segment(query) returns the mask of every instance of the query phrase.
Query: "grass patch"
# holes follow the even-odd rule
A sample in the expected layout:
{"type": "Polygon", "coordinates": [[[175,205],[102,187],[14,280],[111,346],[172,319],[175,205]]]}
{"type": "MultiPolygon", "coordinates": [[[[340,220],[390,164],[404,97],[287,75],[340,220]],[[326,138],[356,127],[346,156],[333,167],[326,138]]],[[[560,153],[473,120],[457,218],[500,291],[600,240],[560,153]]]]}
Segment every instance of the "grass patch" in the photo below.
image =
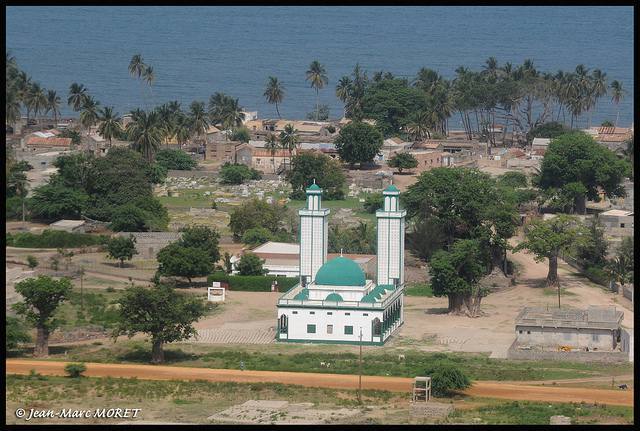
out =
{"type": "MultiPolygon", "coordinates": [[[[557,296],[557,288],[544,288],[542,291],[545,296],[557,296]]],[[[560,290],[561,297],[566,296],[576,296],[576,294],[566,289],[561,287],[560,290]]]]}
{"type": "Polygon", "coordinates": [[[114,303],[122,294],[122,290],[116,290],[111,292],[104,289],[91,289],[85,288],[82,294],[80,288],[76,286],[72,291],[69,300],[63,303],[57,312],[58,315],[63,321],[62,329],[68,329],[93,325],[101,326],[106,329],[113,328],[116,323],[118,314],[117,307],[114,303]]]}
{"type": "Polygon", "coordinates": [[[456,410],[448,417],[447,422],[466,423],[499,424],[548,425],[551,416],[560,415],[571,417],[574,424],[619,423],[632,424],[634,416],[632,407],[599,405],[580,403],[550,403],[522,401],[492,401],[488,404],[474,409],[456,410]],[[480,422],[474,419],[479,418],[480,422]]]}
{"type": "Polygon", "coordinates": [[[430,284],[425,284],[417,283],[408,286],[405,290],[405,295],[410,296],[414,296],[433,297],[433,292],[430,284]]]}
{"type": "MultiPolygon", "coordinates": [[[[482,354],[426,352],[410,349],[404,349],[393,352],[382,352],[372,348],[364,351],[363,374],[368,375],[411,377],[424,374],[436,360],[449,362],[464,370],[472,380],[497,380],[501,381],[546,380],[629,374],[633,369],[632,364],[579,363],[555,361],[520,361],[490,358],[482,354]],[[402,361],[398,357],[398,351],[406,356],[402,361]]],[[[284,345],[278,344],[271,346],[238,346],[232,350],[224,346],[203,346],[186,344],[169,345],[165,350],[166,361],[173,365],[229,369],[239,369],[242,360],[247,370],[285,371],[351,374],[358,374],[358,359],[357,348],[351,352],[327,346],[284,345]],[[321,367],[319,362],[331,362],[331,368],[321,367]]],[[[123,338],[115,344],[100,346],[80,345],[69,347],[67,361],[101,362],[149,363],[151,347],[149,342],[127,340],[123,338]]],[[[59,360],[64,356],[52,354],[49,359],[59,360]]]]}

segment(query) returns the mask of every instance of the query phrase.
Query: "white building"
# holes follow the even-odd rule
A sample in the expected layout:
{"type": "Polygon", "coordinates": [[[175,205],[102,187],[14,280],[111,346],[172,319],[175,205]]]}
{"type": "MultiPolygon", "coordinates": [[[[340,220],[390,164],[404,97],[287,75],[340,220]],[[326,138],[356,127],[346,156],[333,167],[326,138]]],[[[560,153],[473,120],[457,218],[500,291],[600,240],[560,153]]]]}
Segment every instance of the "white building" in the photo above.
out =
{"type": "Polygon", "coordinates": [[[281,341],[297,342],[344,343],[383,344],[403,322],[404,262],[404,232],[406,211],[399,208],[399,190],[392,184],[383,191],[384,207],[376,213],[378,223],[377,282],[367,280],[365,274],[356,262],[342,255],[327,261],[328,223],[329,209],[323,209],[321,203],[322,190],[315,183],[307,189],[307,206],[299,211],[300,219],[300,283],[280,297],[277,304],[277,339],[281,341]]]}

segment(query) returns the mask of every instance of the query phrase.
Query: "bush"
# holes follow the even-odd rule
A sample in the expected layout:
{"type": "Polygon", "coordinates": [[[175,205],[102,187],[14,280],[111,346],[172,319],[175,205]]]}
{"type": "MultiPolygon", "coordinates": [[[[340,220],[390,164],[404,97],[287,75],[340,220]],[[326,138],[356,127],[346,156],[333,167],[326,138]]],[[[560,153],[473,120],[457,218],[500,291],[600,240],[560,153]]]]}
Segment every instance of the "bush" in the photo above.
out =
{"type": "Polygon", "coordinates": [[[36,257],[32,255],[28,255],[26,259],[27,259],[27,264],[29,268],[33,270],[34,269],[38,266],[39,263],[36,257]]]}
{"type": "Polygon", "coordinates": [[[68,375],[69,377],[73,378],[77,378],[82,377],[82,372],[83,374],[86,370],[86,365],[83,363],[70,363],[65,366],[65,371],[68,375]]]}
{"type": "Polygon", "coordinates": [[[609,285],[609,277],[607,273],[603,268],[595,266],[591,266],[584,269],[583,274],[590,280],[600,285],[608,287],[609,285]]]}
{"type": "MultiPolygon", "coordinates": [[[[6,219],[11,220],[21,220],[22,218],[23,202],[23,198],[17,196],[12,197],[7,197],[5,201],[5,209],[6,219]]],[[[26,220],[30,219],[26,216],[26,220]]]]}
{"type": "Polygon", "coordinates": [[[106,235],[95,235],[79,233],[72,233],[64,231],[45,230],[40,234],[35,234],[28,232],[21,232],[13,234],[6,232],[6,242],[8,246],[27,248],[74,248],[86,246],[103,245],[107,243],[109,239],[106,235]]]}
{"type": "Polygon", "coordinates": [[[218,282],[227,283],[229,290],[248,291],[258,291],[267,292],[271,291],[272,281],[277,280],[278,284],[278,290],[281,292],[289,290],[299,282],[298,277],[292,277],[260,276],[250,276],[228,275],[223,272],[216,272],[207,277],[207,283],[218,282]]]}
{"type": "Polygon", "coordinates": [[[450,362],[446,361],[437,361],[426,371],[426,375],[431,376],[432,382],[432,394],[437,397],[450,395],[453,391],[462,390],[468,388],[471,384],[470,380],[461,368],[450,362]]]}
{"type": "Polygon", "coordinates": [[[182,150],[174,149],[162,149],[156,155],[156,163],[157,163],[163,166],[168,170],[192,170],[197,166],[197,162],[189,155],[182,150]]]}
{"type": "Polygon", "coordinates": [[[245,231],[242,237],[242,242],[247,245],[252,246],[260,245],[272,240],[274,235],[267,229],[262,227],[255,227],[245,231]]]}
{"type": "Polygon", "coordinates": [[[225,163],[221,168],[220,172],[221,184],[241,184],[248,180],[257,180],[261,178],[260,172],[243,164],[235,164],[225,163]]]}

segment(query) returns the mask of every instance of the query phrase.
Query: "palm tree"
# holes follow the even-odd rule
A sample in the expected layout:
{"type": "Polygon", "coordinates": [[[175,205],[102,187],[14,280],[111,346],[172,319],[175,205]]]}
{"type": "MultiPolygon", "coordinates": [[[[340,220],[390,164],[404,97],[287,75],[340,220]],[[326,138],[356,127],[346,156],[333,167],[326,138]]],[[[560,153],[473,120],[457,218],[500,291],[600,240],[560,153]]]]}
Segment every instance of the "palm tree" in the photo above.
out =
{"type": "Polygon", "coordinates": [[[328,79],[325,67],[316,60],[314,60],[310,65],[308,70],[306,72],[306,80],[310,82],[311,87],[315,89],[316,93],[316,121],[318,120],[319,112],[319,90],[323,88],[328,84],[328,79]]]}
{"type": "Polygon", "coordinates": [[[269,76],[267,85],[265,90],[264,95],[268,103],[275,104],[276,109],[278,118],[281,118],[278,107],[278,103],[282,103],[285,93],[285,89],[283,85],[278,81],[277,77],[269,76]]]}
{"type": "Polygon", "coordinates": [[[61,100],[56,91],[54,90],[49,90],[47,93],[47,103],[45,113],[52,112],[54,119],[54,123],[57,124],[58,118],[59,113],[60,115],[60,108],[61,100]]]}
{"type": "Polygon", "coordinates": [[[161,132],[158,126],[158,120],[156,111],[148,114],[144,111],[140,110],[132,111],[132,121],[127,125],[126,130],[128,137],[132,142],[133,149],[140,152],[149,162],[153,161],[154,156],[160,145],[161,139],[161,132]]]}
{"type": "Polygon", "coordinates": [[[276,173],[275,160],[275,156],[276,152],[279,147],[279,145],[277,137],[273,134],[269,133],[266,137],[265,142],[265,149],[266,149],[271,153],[272,159],[272,165],[274,169],[274,174],[276,173]]]}
{"type": "Polygon", "coordinates": [[[188,142],[192,135],[191,125],[189,117],[188,117],[181,112],[178,112],[176,116],[175,131],[175,136],[177,141],[181,148],[188,142]]]}
{"type": "Polygon", "coordinates": [[[621,82],[615,80],[611,83],[612,97],[612,102],[616,103],[617,110],[616,121],[614,125],[616,128],[619,118],[619,103],[623,100],[626,93],[621,82]]]}
{"type": "Polygon", "coordinates": [[[292,124],[287,124],[284,128],[279,137],[280,141],[281,147],[289,152],[289,159],[291,160],[293,150],[296,149],[299,142],[299,138],[297,134],[297,131],[292,124]]]}
{"type": "Polygon", "coordinates": [[[353,83],[350,77],[345,75],[339,80],[336,86],[336,95],[340,101],[341,101],[345,104],[344,109],[344,117],[346,117],[346,104],[349,99],[352,89],[352,85],[353,83]]]}
{"type": "Polygon", "coordinates": [[[409,118],[409,121],[406,127],[408,131],[412,137],[415,141],[421,141],[430,136],[430,132],[432,123],[431,113],[425,110],[424,110],[413,113],[409,118]]]}
{"type": "Polygon", "coordinates": [[[109,141],[109,148],[112,146],[112,138],[121,136],[123,129],[122,130],[121,119],[118,113],[114,113],[113,107],[104,107],[100,112],[99,120],[100,124],[98,132],[101,136],[109,141]]]}
{"type": "Polygon", "coordinates": [[[616,256],[607,262],[605,269],[611,281],[619,283],[623,288],[624,285],[632,280],[631,272],[629,271],[629,267],[632,267],[633,262],[629,262],[625,256],[616,256]]]}
{"type": "Polygon", "coordinates": [[[69,96],[67,101],[68,105],[70,105],[74,111],[78,112],[83,105],[87,97],[87,90],[82,84],[74,83],[70,86],[69,92],[69,96]]]}
{"type": "Polygon", "coordinates": [[[20,102],[17,90],[11,88],[10,91],[7,91],[5,101],[5,117],[6,125],[12,125],[16,123],[20,118],[21,114],[20,109],[20,102]]]}
{"type": "Polygon", "coordinates": [[[33,113],[37,121],[38,113],[45,109],[48,101],[44,90],[39,83],[32,83],[27,96],[27,103],[29,107],[33,113]]]}
{"type": "MultiPolygon", "coordinates": [[[[592,85],[590,90],[593,98],[593,107],[594,111],[598,99],[603,96],[607,94],[607,82],[606,73],[605,73],[598,69],[594,69],[591,77],[592,85]]],[[[591,114],[590,112],[589,121],[589,128],[591,125],[591,114]]]]}
{"type": "Polygon", "coordinates": [[[155,79],[155,75],[152,67],[150,66],[146,66],[142,72],[141,76],[144,82],[145,81],[149,87],[152,101],[153,104],[153,100],[152,85],[154,83],[155,79]]]}
{"type": "Polygon", "coordinates": [[[80,116],[80,122],[83,127],[87,130],[87,137],[90,132],[90,128],[98,122],[99,116],[99,107],[100,103],[93,98],[92,96],[88,96],[84,102],[80,116]]]}
{"type": "Polygon", "coordinates": [[[233,129],[242,125],[245,115],[239,103],[238,99],[235,99],[223,93],[218,92],[211,96],[210,95],[209,106],[209,116],[213,124],[221,124],[221,127],[227,132],[226,136],[228,136],[228,131],[233,129]]]}
{"type": "Polygon", "coordinates": [[[140,54],[132,55],[128,68],[129,72],[131,76],[136,78],[140,78],[146,67],[140,54]]]}
{"type": "Polygon", "coordinates": [[[194,134],[199,137],[204,134],[209,127],[209,120],[208,120],[204,102],[195,101],[191,103],[189,113],[189,119],[190,131],[194,134]]]}

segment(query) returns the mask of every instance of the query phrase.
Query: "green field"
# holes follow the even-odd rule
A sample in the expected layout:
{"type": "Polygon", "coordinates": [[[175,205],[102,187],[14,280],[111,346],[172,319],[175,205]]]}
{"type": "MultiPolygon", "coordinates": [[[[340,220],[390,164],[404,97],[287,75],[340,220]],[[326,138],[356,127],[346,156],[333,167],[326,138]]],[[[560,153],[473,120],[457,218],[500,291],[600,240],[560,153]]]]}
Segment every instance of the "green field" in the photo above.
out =
{"type": "MultiPolygon", "coordinates": [[[[546,380],[630,374],[633,370],[633,364],[579,363],[555,361],[522,361],[493,359],[484,354],[423,352],[413,349],[383,350],[379,348],[365,348],[362,373],[369,375],[412,377],[423,374],[437,361],[451,362],[463,369],[474,380],[524,381],[529,380],[546,380]],[[398,352],[406,355],[404,360],[398,360],[398,352]]],[[[318,346],[281,344],[263,345],[239,345],[232,350],[223,345],[174,344],[166,348],[165,360],[172,365],[195,367],[239,369],[240,360],[244,362],[247,370],[260,370],[358,374],[358,358],[357,347],[350,349],[338,346],[322,345],[318,346]],[[321,367],[319,362],[331,362],[331,368],[321,367]]],[[[50,356],[50,360],[60,360],[114,363],[150,363],[150,343],[139,341],[131,341],[123,338],[114,344],[110,342],[100,346],[84,345],[68,346],[67,352],[59,351],[50,356]]]]}
{"type": "Polygon", "coordinates": [[[417,284],[412,284],[408,285],[405,289],[405,295],[410,296],[416,296],[433,297],[433,292],[430,284],[421,284],[415,283],[417,284]]]}

